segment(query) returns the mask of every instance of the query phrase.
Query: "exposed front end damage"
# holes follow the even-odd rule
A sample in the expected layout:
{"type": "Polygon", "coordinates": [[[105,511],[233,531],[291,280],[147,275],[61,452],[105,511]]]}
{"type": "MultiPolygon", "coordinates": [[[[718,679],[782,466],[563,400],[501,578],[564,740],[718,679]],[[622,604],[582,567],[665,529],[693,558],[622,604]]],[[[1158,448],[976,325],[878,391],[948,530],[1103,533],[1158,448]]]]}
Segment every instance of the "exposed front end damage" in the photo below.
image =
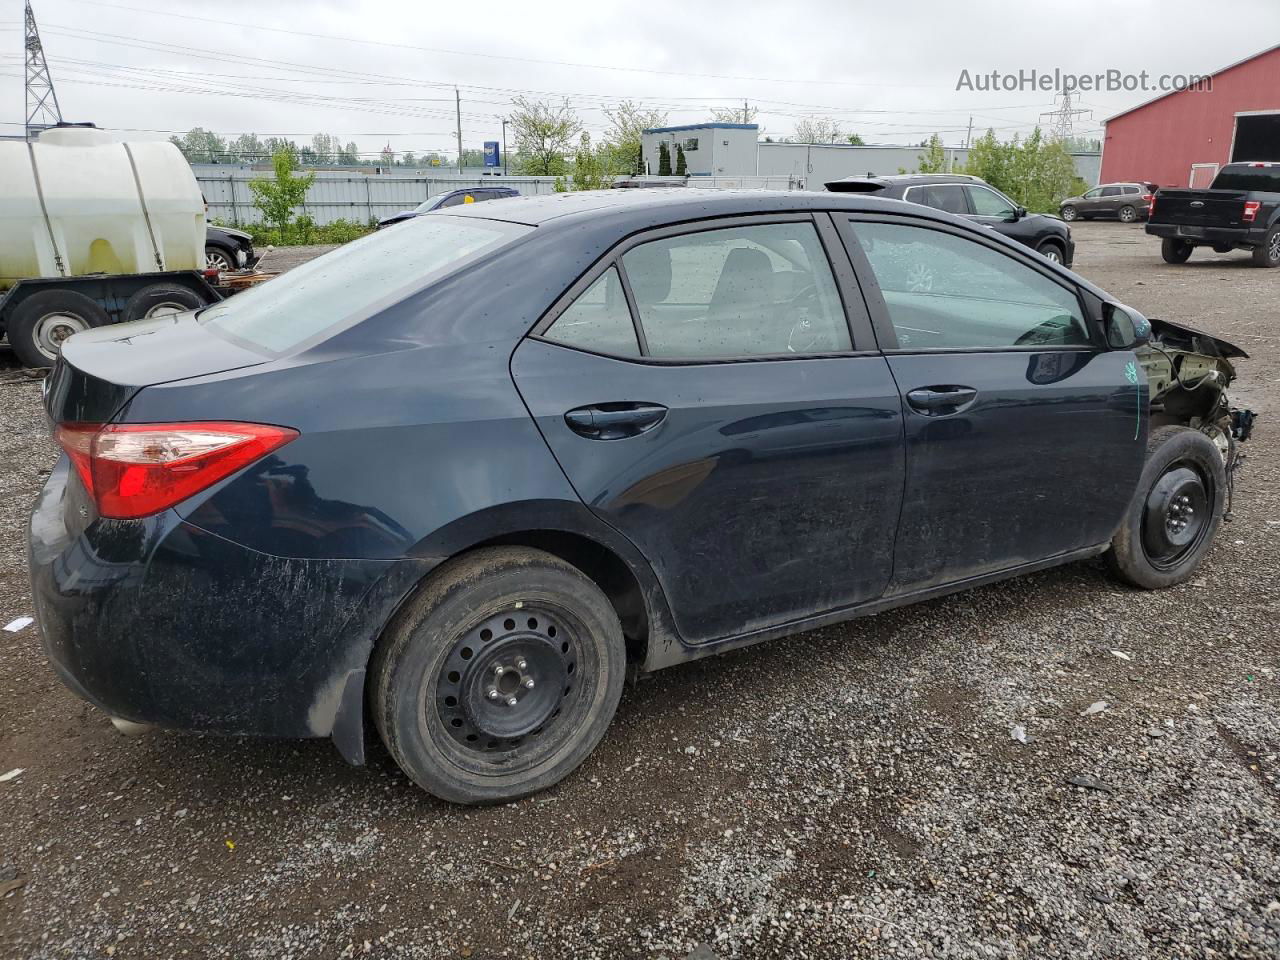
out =
{"type": "Polygon", "coordinates": [[[1206,434],[1217,446],[1223,458],[1229,481],[1240,461],[1238,444],[1248,439],[1254,422],[1254,411],[1231,407],[1227,390],[1236,377],[1232,359],[1247,359],[1248,354],[1236,345],[1215,336],[1169,321],[1153,319],[1150,343],[1135,350],[1150,387],[1151,428],[1169,425],[1189,426],[1206,434]]]}

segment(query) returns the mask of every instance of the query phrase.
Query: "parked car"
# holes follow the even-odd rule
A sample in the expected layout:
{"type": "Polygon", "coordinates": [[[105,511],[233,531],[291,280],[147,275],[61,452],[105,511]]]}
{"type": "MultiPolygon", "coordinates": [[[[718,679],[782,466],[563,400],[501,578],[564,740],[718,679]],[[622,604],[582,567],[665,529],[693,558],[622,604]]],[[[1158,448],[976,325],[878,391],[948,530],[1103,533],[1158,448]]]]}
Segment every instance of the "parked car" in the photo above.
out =
{"type": "Polygon", "coordinates": [[[70,688],[117,719],[224,733],[331,738],[349,761],[363,762],[366,716],[412,780],[452,802],[500,802],[544,789],[569,774],[598,744],[619,702],[626,670],[647,671],[1101,553],[1120,580],[1149,589],[1191,578],[1219,528],[1235,444],[1247,435],[1250,416],[1227,403],[1237,346],[1185,327],[1146,319],[1092,284],[991,230],[927,207],[859,194],[612,190],[453,207],[362,239],[202,312],[86,332],[67,342],[44,401],[63,453],[39,496],[28,531],[35,614],[51,664],[70,688]]]}
{"type": "Polygon", "coordinates": [[[377,229],[403,222],[430,211],[471,203],[519,196],[519,190],[506,187],[484,187],[486,188],[463,189],[447,192],[430,199],[411,210],[402,211],[379,221],[377,229]]]}
{"type": "Polygon", "coordinates": [[[1230,163],[1223,167],[1208,190],[1160,189],[1145,232],[1162,238],[1162,257],[1170,264],[1186,263],[1195,247],[1208,246],[1221,254],[1235,249],[1250,250],[1255,266],[1280,267],[1280,162],[1230,163]]]}
{"type": "Polygon", "coordinates": [[[259,261],[253,247],[251,235],[242,231],[220,226],[206,225],[205,253],[206,269],[229,272],[254,266],[259,261]]]}
{"type": "Polygon", "coordinates": [[[1069,228],[1059,218],[1031,213],[978,177],[962,175],[912,175],[879,177],[852,177],[824,184],[829,191],[870,193],[925,205],[981,223],[1037,251],[1050,260],[1071,267],[1074,255],[1074,245],[1069,228]]]}
{"type": "Polygon", "coordinates": [[[1155,184],[1147,182],[1131,182],[1100,185],[1080,196],[1065,198],[1060,205],[1060,214],[1063,220],[1070,222],[1080,219],[1088,220],[1097,217],[1113,217],[1127,223],[1143,219],[1148,216],[1153,196],[1158,188],[1155,184]]]}

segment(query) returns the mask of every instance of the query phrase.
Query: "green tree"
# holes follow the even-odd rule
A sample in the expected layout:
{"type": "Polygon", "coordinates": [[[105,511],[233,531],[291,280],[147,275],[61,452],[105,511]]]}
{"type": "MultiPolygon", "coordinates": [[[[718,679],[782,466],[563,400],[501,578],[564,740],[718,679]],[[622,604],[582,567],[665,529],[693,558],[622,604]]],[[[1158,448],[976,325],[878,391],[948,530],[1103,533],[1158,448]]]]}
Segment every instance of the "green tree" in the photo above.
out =
{"type": "Polygon", "coordinates": [[[972,144],[965,168],[966,173],[980,177],[1029,210],[1044,212],[1056,211],[1059,203],[1064,197],[1080,192],[1082,187],[1066,142],[1045,136],[1038,126],[1024,141],[1016,136],[1005,142],[998,140],[993,130],[989,130],[972,144]]]}
{"type": "Polygon", "coordinates": [[[795,130],[797,141],[803,143],[823,144],[836,142],[844,136],[837,121],[829,118],[806,118],[797,122],[795,130]]]}
{"type": "Polygon", "coordinates": [[[562,176],[558,178],[555,187],[558,192],[606,189],[613,183],[616,170],[614,153],[606,143],[593,147],[590,134],[584,131],[580,136],[579,143],[574,155],[571,175],[567,178],[562,176]]]}
{"type": "Polygon", "coordinates": [[[759,113],[758,108],[746,106],[745,102],[742,110],[736,107],[726,108],[710,108],[711,117],[712,121],[720,123],[736,123],[747,124],[755,122],[759,113]]]}
{"type": "Polygon", "coordinates": [[[851,133],[846,138],[849,144],[856,146],[865,146],[866,142],[863,137],[856,133],[851,133]]]}
{"type": "Polygon", "coordinates": [[[513,132],[515,155],[513,165],[518,174],[540,176],[564,176],[568,171],[566,156],[582,130],[581,122],[567,100],[559,105],[546,101],[531,100],[524,97],[516,97],[513,101],[514,109],[507,121],[513,132]]]}
{"type": "Polygon", "coordinates": [[[659,143],[659,155],[658,176],[672,176],[672,170],[670,152],[668,145],[664,140],[659,143]]]}
{"type": "Polygon", "coordinates": [[[610,125],[603,142],[613,155],[615,167],[620,170],[630,169],[633,174],[639,175],[644,174],[642,156],[643,130],[666,126],[668,116],[665,112],[646,108],[641,104],[625,99],[613,107],[605,107],[604,112],[610,125]]]}
{"type": "Polygon", "coordinates": [[[249,186],[254,196],[254,204],[262,213],[268,223],[282,231],[289,226],[294,208],[302,203],[315,178],[314,171],[302,176],[294,176],[298,159],[292,151],[281,150],[272,155],[272,161],[275,175],[274,179],[256,178],[250,181],[249,186]]]}
{"type": "Polygon", "coordinates": [[[214,133],[195,126],[187,134],[180,136],[171,136],[169,141],[175,144],[190,163],[213,163],[224,162],[231,158],[231,151],[226,141],[214,133]]]}
{"type": "Polygon", "coordinates": [[[677,155],[674,173],[677,176],[687,176],[687,164],[685,154],[681,145],[677,144],[676,147],[677,155]]]}
{"type": "Polygon", "coordinates": [[[918,157],[918,172],[924,174],[934,174],[947,172],[947,156],[940,135],[935,133],[928,140],[925,145],[926,153],[918,157]]]}
{"type": "Polygon", "coordinates": [[[358,165],[360,161],[358,148],[356,142],[348,142],[339,154],[339,161],[342,165],[353,166],[358,165]]]}

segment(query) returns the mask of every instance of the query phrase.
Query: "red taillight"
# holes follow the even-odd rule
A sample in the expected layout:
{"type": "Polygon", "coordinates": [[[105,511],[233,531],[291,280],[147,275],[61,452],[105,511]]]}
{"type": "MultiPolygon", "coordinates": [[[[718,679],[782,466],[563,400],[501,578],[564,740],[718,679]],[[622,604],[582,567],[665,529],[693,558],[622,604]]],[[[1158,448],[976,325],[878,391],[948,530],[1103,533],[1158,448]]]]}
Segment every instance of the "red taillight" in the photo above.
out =
{"type": "Polygon", "coordinates": [[[195,422],[166,424],[65,424],[57,426],[56,439],[67,453],[102,516],[115,519],[133,519],[160,512],[227,477],[298,436],[296,429],[234,422],[195,422]]]}
{"type": "Polygon", "coordinates": [[[1250,223],[1254,222],[1261,205],[1260,201],[1245,201],[1243,216],[1243,222],[1250,223]]]}
{"type": "Polygon", "coordinates": [[[1152,193],[1148,198],[1149,205],[1148,218],[1150,219],[1154,214],[1156,203],[1156,196],[1152,193]]]}

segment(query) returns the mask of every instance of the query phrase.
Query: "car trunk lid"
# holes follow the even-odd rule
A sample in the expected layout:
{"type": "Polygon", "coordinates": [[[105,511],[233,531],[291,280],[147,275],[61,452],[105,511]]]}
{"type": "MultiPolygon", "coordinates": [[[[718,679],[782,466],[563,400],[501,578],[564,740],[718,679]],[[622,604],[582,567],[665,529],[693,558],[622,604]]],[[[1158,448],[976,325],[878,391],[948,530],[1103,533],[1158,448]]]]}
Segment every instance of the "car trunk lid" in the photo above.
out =
{"type": "Polygon", "coordinates": [[[1150,222],[1191,226],[1237,227],[1244,226],[1244,210],[1248,195],[1247,191],[1219,190],[1163,189],[1156,196],[1155,209],[1150,222]]]}

